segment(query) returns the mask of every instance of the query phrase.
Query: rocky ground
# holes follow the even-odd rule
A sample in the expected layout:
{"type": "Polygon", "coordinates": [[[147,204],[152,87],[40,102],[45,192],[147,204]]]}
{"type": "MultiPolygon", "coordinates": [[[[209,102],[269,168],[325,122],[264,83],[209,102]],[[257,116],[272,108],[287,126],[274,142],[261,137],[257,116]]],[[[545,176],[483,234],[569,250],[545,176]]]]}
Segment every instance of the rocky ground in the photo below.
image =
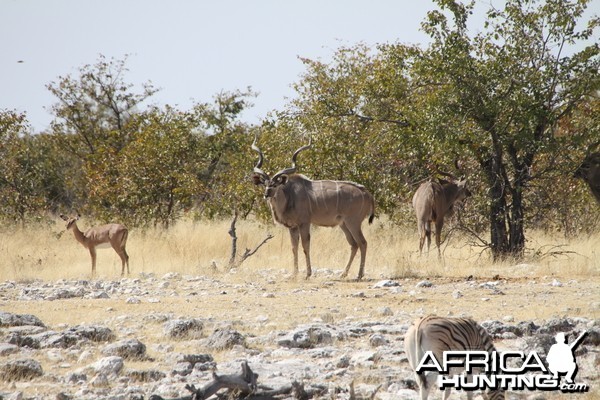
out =
{"type": "MultiPolygon", "coordinates": [[[[579,369],[577,380],[590,386],[589,393],[576,395],[542,391],[512,392],[506,398],[600,398],[600,278],[562,280],[555,277],[475,279],[417,279],[350,281],[338,280],[338,271],[319,270],[310,281],[291,279],[284,271],[261,271],[251,276],[232,273],[209,276],[192,276],[143,274],[118,280],[0,282],[0,396],[4,399],[136,399],[189,397],[188,384],[201,388],[213,381],[213,375],[239,374],[245,362],[257,375],[260,388],[286,388],[296,381],[312,398],[333,399],[413,399],[419,396],[403,350],[403,336],[413,319],[428,313],[446,316],[472,316],[494,336],[498,350],[536,350],[545,356],[556,332],[565,332],[571,340],[585,330],[589,333],[576,353],[579,369]]],[[[271,398],[294,398],[292,393],[271,398]]]]}

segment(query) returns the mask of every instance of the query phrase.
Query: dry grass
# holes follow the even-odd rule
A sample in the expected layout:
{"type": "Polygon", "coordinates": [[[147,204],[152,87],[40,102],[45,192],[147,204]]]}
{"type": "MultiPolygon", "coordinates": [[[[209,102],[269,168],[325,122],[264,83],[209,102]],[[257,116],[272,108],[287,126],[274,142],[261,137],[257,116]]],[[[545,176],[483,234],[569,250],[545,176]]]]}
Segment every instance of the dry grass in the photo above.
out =
{"type": "MultiPolygon", "coordinates": [[[[364,224],[364,232],[369,242],[366,271],[366,279],[420,277],[463,277],[471,275],[483,278],[497,275],[515,277],[552,276],[567,278],[600,275],[600,234],[590,237],[580,237],[569,241],[559,236],[529,233],[527,245],[530,255],[526,261],[519,263],[511,262],[493,263],[488,253],[466,244],[466,239],[454,236],[442,246],[444,253],[443,261],[438,261],[434,245],[429,255],[420,257],[417,250],[418,240],[414,231],[402,231],[388,222],[379,220],[372,225],[364,224]]],[[[167,231],[159,229],[144,231],[134,229],[130,231],[128,246],[133,276],[141,272],[160,274],[171,272],[207,275],[215,273],[213,265],[221,272],[226,271],[231,249],[231,239],[228,234],[230,221],[212,222],[183,222],[167,231]]],[[[90,255],[73,237],[72,232],[64,232],[64,222],[58,221],[54,227],[18,229],[4,232],[0,243],[0,280],[56,279],[90,278],[90,255]]],[[[292,256],[287,229],[270,223],[264,224],[241,220],[237,225],[238,241],[238,254],[249,248],[253,249],[270,232],[275,236],[238,268],[238,274],[251,276],[261,270],[277,270],[292,271],[292,256]]],[[[311,255],[314,269],[342,270],[347,260],[349,250],[342,231],[336,228],[312,228],[311,255]]],[[[99,278],[110,279],[120,274],[120,260],[112,249],[103,249],[98,252],[97,272],[99,278]]],[[[358,266],[358,255],[348,276],[356,277],[358,266]]],[[[300,273],[304,274],[304,258],[300,254],[300,273]]],[[[84,220],[79,223],[82,230],[91,225],[84,220]]]]}
{"type": "MultiPolygon", "coordinates": [[[[531,257],[523,262],[494,263],[479,249],[465,244],[465,239],[454,236],[443,246],[444,258],[440,263],[433,247],[430,255],[419,257],[415,230],[403,231],[382,220],[377,220],[375,224],[363,226],[369,247],[364,281],[341,280],[323,270],[341,271],[347,261],[348,246],[340,229],[318,228],[312,230],[312,257],[315,276],[309,280],[289,278],[292,265],[292,257],[287,229],[278,226],[240,220],[237,226],[239,253],[260,243],[270,231],[275,237],[233,272],[226,272],[230,252],[229,221],[202,223],[184,222],[169,230],[131,230],[128,244],[132,277],[138,277],[140,272],[153,273],[159,277],[169,272],[177,272],[183,275],[208,275],[217,279],[187,284],[183,278],[173,282],[173,289],[178,295],[161,297],[158,303],[144,301],[139,304],[127,304],[122,298],[37,301],[3,300],[2,307],[16,313],[30,313],[40,317],[53,329],[80,324],[106,324],[117,332],[135,332],[136,337],[147,345],[149,355],[161,361],[163,356],[155,347],[165,342],[160,323],[145,322],[143,317],[152,314],[168,314],[211,321],[214,325],[229,324],[250,337],[260,336],[272,331],[287,330],[315,320],[337,323],[347,319],[368,320],[378,316],[383,306],[389,308],[406,322],[424,313],[443,315],[469,315],[478,320],[497,319],[510,315],[517,321],[540,320],[567,315],[596,319],[600,317],[600,293],[596,290],[600,282],[600,235],[570,241],[538,233],[528,234],[531,257]],[[508,282],[501,286],[504,295],[495,295],[464,280],[471,275],[481,282],[499,275],[508,282]],[[373,281],[384,278],[396,278],[402,280],[402,291],[396,292],[373,288],[373,281]],[[425,278],[432,280],[435,288],[414,290],[416,282],[425,278]],[[560,288],[550,285],[554,278],[566,284],[560,288]],[[464,294],[458,298],[452,296],[458,289],[464,294]],[[263,296],[271,291],[273,297],[263,296]]],[[[21,229],[0,234],[0,281],[40,279],[51,282],[63,279],[90,279],[90,255],[73,237],[72,232],[63,232],[65,223],[57,221],[55,228],[21,229]]],[[[119,279],[121,259],[110,249],[99,251],[97,271],[101,280],[119,279]]],[[[201,352],[195,341],[169,341],[175,352],[201,352]]],[[[128,369],[146,369],[157,368],[151,362],[127,362],[128,369]]],[[[232,354],[211,351],[217,363],[231,359],[232,354]]],[[[56,362],[41,357],[44,370],[56,369],[56,362]]],[[[54,393],[43,378],[39,383],[40,393],[54,393]]],[[[579,397],[585,399],[597,398],[598,392],[595,388],[593,392],[579,397]]],[[[349,276],[356,277],[358,264],[356,259],[349,276]]],[[[369,371],[364,371],[359,381],[369,382],[369,371]]],[[[77,369],[79,365],[74,354],[68,361],[77,369]]],[[[300,274],[304,275],[304,258],[300,255],[300,274]]],[[[89,222],[84,220],[79,224],[82,229],[89,227],[89,222]]],[[[91,359],[101,356],[96,349],[91,359]]]]}

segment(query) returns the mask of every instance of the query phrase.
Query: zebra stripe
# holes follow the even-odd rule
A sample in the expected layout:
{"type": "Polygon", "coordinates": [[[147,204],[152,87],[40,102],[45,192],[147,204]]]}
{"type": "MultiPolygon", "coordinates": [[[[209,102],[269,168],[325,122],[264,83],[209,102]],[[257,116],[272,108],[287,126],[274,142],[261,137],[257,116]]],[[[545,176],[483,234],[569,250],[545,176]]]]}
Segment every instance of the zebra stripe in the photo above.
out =
{"type": "MultiPolygon", "coordinates": [[[[452,350],[456,351],[481,350],[491,353],[497,351],[490,336],[477,322],[469,318],[446,318],[430,315],[414,322],[405,335],[404,344],[405,351],[411,368],[415,371],[417,366],[427,351],[432,351],[438,361],[443,358],[443,352],[452,350]]],[[[434,386],[438,374],[434,370],[421,374],[414,373],[419,387],[422,400],[427,400],[430,389],[434,386]]],[[[504,390],[499,389],[483,392],[484,398],[495,400],[505,399],[504,390]]],[[[444,400],[449,399],[451,388],[446,388],[443,396],[444,400]]],[[[468,400],[472,399],[473,391],[467,391],[468,400]]]]}

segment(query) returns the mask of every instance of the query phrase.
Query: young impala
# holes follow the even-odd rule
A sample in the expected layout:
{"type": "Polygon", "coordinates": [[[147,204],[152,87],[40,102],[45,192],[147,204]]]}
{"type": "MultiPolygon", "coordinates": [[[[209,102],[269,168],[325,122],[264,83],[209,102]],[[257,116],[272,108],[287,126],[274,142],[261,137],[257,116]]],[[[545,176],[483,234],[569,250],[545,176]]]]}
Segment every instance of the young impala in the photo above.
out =
{"type": "Polygon", "coordinates": [[[122,267],[121,276],[124,276],[125,266],[127,264],[127,273],[129,276],[129,257],[126,251],[126,244],[128,236],[128,229],[123,225],[114,223],[93,227],[84,232],[79,229],[77,225],[77,221],[80,217],[79,213],[76,217],[69,217],[62,214],[60,216],[66,223],[66,229],[72,229],[75,239],[88,249],[90,253],[92,262],[92,277],[96,272],[96,249],[104,247],[112,247],[120,257],[122,262],[122,267]]]}

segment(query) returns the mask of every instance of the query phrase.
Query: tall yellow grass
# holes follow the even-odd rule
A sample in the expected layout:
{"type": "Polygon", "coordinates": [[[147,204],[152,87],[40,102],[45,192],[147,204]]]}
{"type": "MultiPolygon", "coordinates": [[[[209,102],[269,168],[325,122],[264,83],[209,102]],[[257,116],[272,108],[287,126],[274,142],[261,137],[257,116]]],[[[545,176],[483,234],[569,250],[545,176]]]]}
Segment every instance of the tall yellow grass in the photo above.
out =
{"type": "MultiPolygon", "coordinates": [[[[369,279],[412,277],[462,277],[471,275],[484,278],[498,275],[506,277],[553,276],[568,278],[578,276],[600,276],[600,234],[567,240],[562,237],[538,233],[528,233],[528,256],[525,261],[494,263],[487,252],[469,244],[467,239],[453,235],[442,245],[444,256],[442,260],[438,260],[434,244],[429,255],[419,256],[416,229],[404,230],[380,218],[372,225],[364,224],[363,229],[369,244],[365,277],[369,279]]],[[[143,230],[131,229],[127,246],[133,277],[142,272],[160,275],[170,272],[192,275],[222,273],[228,270],[228,263],[231,251],[230,220],[208,222],[182,222],[167,230],[157,229],[143,230]]],[[[64,232],[64,222],[57,220],[55,227],[5,228],[0,239],[0,280],[24,280],[89,279],[91,272],[90,254],[74,238],[71,231],[64,232]]],[[[254,249],[270,232],[275,236],[237,268],[237,275],[250,279],[257,271],[282,270],[292,272],[292,257],[289,236],[286,228],[269,223],[237,221],[238,255],[247,248],[254,249]]],[[[329,269],[341,272],[347,261],[349,247],[340,229],[312,227],[311,256],[314,270],[329,269]]],[[[121,267],[119,258],[112,249],[98,250],[97,273],[99,278],[110,279],[119,277],[121,267]]],[[[355,277],[358,269],[359,257],[358,253],[348,277],[355,277]]],[[[300,249],[300,274],[304,275],[304,257],[300,249]]],[[[82,231],[90,227],[89,221],[82,220],[79,224],[82,231]]]]}

